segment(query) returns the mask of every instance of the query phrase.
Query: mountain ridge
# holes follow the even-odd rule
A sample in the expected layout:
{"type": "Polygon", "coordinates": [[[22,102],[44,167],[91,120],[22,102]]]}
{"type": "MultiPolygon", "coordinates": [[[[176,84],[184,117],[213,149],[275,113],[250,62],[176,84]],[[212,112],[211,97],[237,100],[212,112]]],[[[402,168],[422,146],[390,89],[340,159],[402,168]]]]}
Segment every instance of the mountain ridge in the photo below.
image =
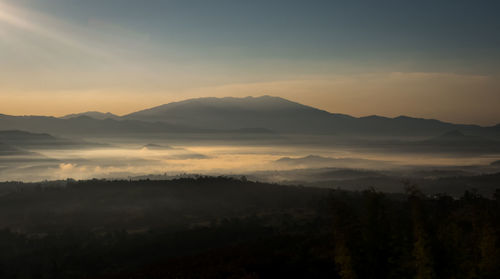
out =
{"type": "Polygon", "coordinates": [[[109,112],[107,112],[105,113],[97,111],[85,111],[87,112],[69,114],[58,118],[64,119],[68,119],[83,116],[87,116],[95,119],[102,120],[109,118],[114,119],[118,119],[121,117],[117,115],[109,112]]]}
{"type": "Polygon", "coordinates": [[[375,115],[360,117],[354,117],[349,115],[333,113],[295,102],[283,98],[264,95],[266,96],[237,98],[233,97],[217,98],[212,97],[191,99],[166,104],[124,115],[123,118],[145,121],[165,121],[182,125],[190,125],[194,127],[203,127],[213,129],[232,129],[249,127],[253,128],[258,127],[270,129],[278,132],[291,133],[336,134],[375,134],[384,135],[390,133],[401,135],[416,135],[427,136],[438,135],[446,131],[454,129],[479,130],[483,128],[493,128],[476,125],[469,125],[449,123],[434,119],[416,118],[402,115],[393,118],[375,115]]]}
{"type": "Polygon", "coordinates": [[[381,137],[390,136],[427,137],[440,135],[451,130],[457,130],[472,135],[500,137],[500,125],[485,127],[477,125],[454,124],[434,119],[416,118],[402,115],[393,118],[375,115],[360,117],[355,117],[343,114],[336,114],[282,98],[265,95],[258,97],[246,97],[242,98],[230,97],[219,98],[213,97],[198,98],[169,103],[120,116],[108,113],[92,112],[76,114],[70,114],[64,117],[38,116],[12,116],[0,114],[0,130],[9,130],[14,129],[55,134],[130,134],[153,133],[214,133],[226,131],[270,131],[278,133],[332,135],[377,136],[381,137]],[[103,118],[108,115],[114,115],[116,118],[103,118]]]}
{"type": "Polygon", "coordinates": [[[380,115],[369,115],[356,117],[351,115],[326,111],[312,106],[306,105],[283,98],[267,95],[255,97],[251,96],[243,97],[206,97],[192,98],[179,101],[171,102],[125,114],[121,116],[110,112],[90,111],[68,114],[60,117],[41,115],[9,115],[0,113],[0,117],[41,117],[61,119],[69,119],[83,116],[95,119],[102,120],[109,118],[114,119],[134,119],[129,116],[142,112],[149,111],[182,105],[193,102],[225,100],[278,100],[303,107],[305,107],[328,114],[340,117],[344,117],[350,119],[365,119],[388,120],[410,120],[427,121],[447,124],[479,127],[484,128],[493,128],[500,129],[500,123],[493,125],[466,124],[443,121],[435,118],[415,117],[403,115],[392,117],[380,115]]]}

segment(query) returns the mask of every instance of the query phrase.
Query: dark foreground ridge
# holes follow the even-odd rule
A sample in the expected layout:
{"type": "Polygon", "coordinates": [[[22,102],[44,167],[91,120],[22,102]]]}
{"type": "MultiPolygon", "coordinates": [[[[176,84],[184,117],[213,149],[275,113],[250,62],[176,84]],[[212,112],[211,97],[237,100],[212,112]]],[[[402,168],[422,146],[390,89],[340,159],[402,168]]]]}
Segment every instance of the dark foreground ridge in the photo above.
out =
{"type": "Polygon", "coordinates": [[[500,190],[496,191],[493,199],[485,198],[469,190],[458,200],[445,195],[425,196],[410,184],[406,195],[383,194],[372,190],[352,192],[251,182],[244,177],[237,179],[222,177],[200,177],[161,181],[113,181],[99,180],[34,183],[3,183],[0,199],[0,278],[499,278],[500,239],[500,190]]]}

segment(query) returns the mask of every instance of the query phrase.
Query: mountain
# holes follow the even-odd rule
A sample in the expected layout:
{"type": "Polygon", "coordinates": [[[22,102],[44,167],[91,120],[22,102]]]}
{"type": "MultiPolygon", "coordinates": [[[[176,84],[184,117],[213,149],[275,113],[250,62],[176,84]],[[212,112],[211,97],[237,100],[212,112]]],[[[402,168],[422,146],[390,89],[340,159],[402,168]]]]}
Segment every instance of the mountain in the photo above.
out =
{"type": "Polygon", "coordinates": [[[262,128],[284,133],[333,134],[342,134],[368,136],[418,136],[422,137],[435,136],[450,130],[458,129],[476,134],[500,135],[500,126],[486,128],[475,125],[464,125],[448,123],[430,119],[422,119],[403,116],[392,118],[377,116],[370,116],[358,118],[342,114],[332,113],[277,97],[267,96],[256,97],[236,98],[229,97],[223,98],[207,98],[189,99],[184,101],[171,103],[136,112],[123,116],[124,119],[163,122],[201,128],[225,130],[225,129],[262,128]]]}
{"type": "Polygon", "coordinates": [[[418,151],[439,152],[466,153],[500,153],[500,141],[480,136],[466,134],[457,130],[451,130],[440,135],[429,139],[417,142],[413,147],[418,151]]]}
{"type": "Polygon", "coordinates": [[[45,133],[32,133],[24,131],[16,130],[7,130],[3,131],[0,131],[0,142],[6,143],[10,145],[17,146],[30,147],[35,146],[54,145],[67,144],[71,142],[69,141],[57,138],[45,133]]]}
{"type": "Polygon", "coordinates": [[[88,116],[80,116],[67,119],[63,119],[54,117],[40,116],[12,116],[0,114],[0,130],[20,130],[38,133],[48,133],[56,135],[75,136],[114,136],[141,135],[153,133],[198,132],[204,132],[204,129],[197,129],[169,124],[164,122],[158,123],[133,120],[117,120],[108,118],[101,120],[92,118],[88,116]]]}
{"type": "MultiPolygon", "coordinates": [[[[475,136],[500,138],[500,125],[489,127],[448,123],[432,119],[424,119],[402,116],[391,118],[378,116],[356,117],[332,113],[278,97],[262,96],[260,97],[232,98],[200,98],[171,103],[140,111],[120,117],[114,115],[113,119],[107,114],[92,112],[67,116],[63,118],[40,116],[18,116],[0,115],[0,130],[23,130],[32,132],[74,136],[147,136],[153,134],[173,134],[178,133],[211,134],[221,138],[223,133],[228,138],[242,137],[260,139],[264,137],[279,137],[275,134],[287,134],[338,135],[347,136],[350,145],[354,136],[364,140],[368,138],[413,137],[427,138],[437,136],[454,129],[475,136]]],[[[199,139],[199,136],[191,139],[199,139]]]]}
{"type": "Polygon", "coordinates": [[[293,158],[289,157],[282,157],[274,162],[282,165],[286,165],[296,167],[308,167],[312,168],[323,167],[332,167],[355,168],[372,168],[377,169],[386,167],[391,166],[390,162],[374,160],[363,159],[355,158],[336,158],[326,157],[315,155],[307,155],[309,156],[293,158]]]}
{"type": "Polygon", "coordinates": [[[494,140],[487,138],[479,136],[471,135],[467,135],[462,132],[458,130],[453,130],[446,132],[439,136],[423,141],[423,143],[431,144],[448,145],[457,145],[459,146],[465,144],[469,145],[482,146],[495,146],[500,147],[500,141],[494,140]]]}
{"type": "Polygon", "coordinates": [[[258,128],[262,128],[280,132],[309,133],[329,133],[334,131],[333,123],[337,120],[341,121],[352,117],[339,114],[334,114],[287,100],[282,98],[267,96],[257,97],[235,98],[230,97],[222,98],[200,98],[171,103],[126,115],[122,118],[146,121],[164,121],[181,125],[187,125],[202,128],[224,130],[258,128]]]}
{"type": "Polygon", "coordinates": [[[79,140],[72,140],[61,138],[55,137],[46,133],[35,133],[17,130],[7,130],[5,131],[0,131],[0,142],[13,146],[17,148],[27,149],[34,148],[47,148],[52,149],[67,148],[79,146],[79,147],[90,146],[102,146],[102,144],[91,143],[79,140]]]}
{"type": "Polygon", "coordinates": [[[73,114],[69,114],[62,117],[60,118],[63,119],[67,119],[74,118],[82,116],[85,116],[100,120],[107,119],[118,119],[121,117],[120,116],[110,113],[111,112],[104,113],[96,111],[90,111],[86,112],[73,114]]]}
{"type": "Polygon", "coordinates": [[[0,142],[0,156],[5,156],[22,155],[26,155],[31,153],[26,151],[25,151],[10,145],[3,143],[0,142]]]}

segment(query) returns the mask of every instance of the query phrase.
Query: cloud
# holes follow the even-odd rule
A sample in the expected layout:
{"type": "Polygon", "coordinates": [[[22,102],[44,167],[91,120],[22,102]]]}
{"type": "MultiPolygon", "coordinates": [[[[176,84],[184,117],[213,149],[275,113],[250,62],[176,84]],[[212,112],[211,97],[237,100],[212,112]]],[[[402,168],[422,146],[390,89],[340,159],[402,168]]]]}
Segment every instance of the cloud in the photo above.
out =
{"type": "Polygon", "coordinates": [[[76,165],[75,164],[67,163],[63,163],[59,164],[59,169],[63,171],[73,171],[71,170],[75,169],[76,165]]]}

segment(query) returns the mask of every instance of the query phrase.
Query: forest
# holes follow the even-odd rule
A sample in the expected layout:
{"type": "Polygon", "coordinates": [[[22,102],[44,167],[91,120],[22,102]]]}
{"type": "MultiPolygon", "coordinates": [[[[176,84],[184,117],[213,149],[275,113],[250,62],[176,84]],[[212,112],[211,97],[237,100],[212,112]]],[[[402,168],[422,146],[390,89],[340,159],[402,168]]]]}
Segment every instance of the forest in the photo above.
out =
{"type": "Polygon", "coordinates": [[[500,278],[500,189],[490,198],[483,197],[473,188],[457,198],[442,194],[429,196],[422,193],[417,186],[407,182],[405,194],[387,194],[368,187],[365,191],[348,191],[296,186],[287,186],[249,181],[246,177],[237,178],[200,176],[195,178],[182,178],[170,180],[70,180],[34,183],[7,182],[0,184],[0,278],[500,278]]]}

